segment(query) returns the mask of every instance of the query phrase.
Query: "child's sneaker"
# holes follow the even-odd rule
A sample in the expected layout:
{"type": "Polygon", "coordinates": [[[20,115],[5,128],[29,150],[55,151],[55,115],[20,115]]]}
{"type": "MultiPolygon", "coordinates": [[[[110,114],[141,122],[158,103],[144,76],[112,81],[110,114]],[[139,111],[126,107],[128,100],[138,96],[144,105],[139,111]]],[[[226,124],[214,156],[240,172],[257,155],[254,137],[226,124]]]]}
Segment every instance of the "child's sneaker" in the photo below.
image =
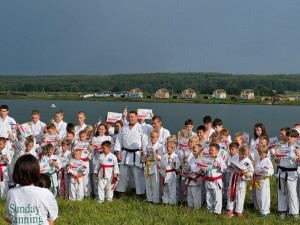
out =
{"type": "Polygon", "coordinates": [[[267,214],[260,214],[259,217],[263,218],[267,217],[267,214]]]}
{"type": "Polygon", "coordinates": [[[299,219],[299,214],[291,214],[291,218],[295,219],[299,219]]]}
{"type": "Polygon", "coordinates": [[[231,210],[227,212],[227,216],[229,217],[233,217],[234,215],[233,211],[231,210]]]}
{"type": "Polygon", "coordinates": [[[279,218],[282,219],[286,219],[286,213],[284,212],[279,212],[279,218]]]}
{"type": "Polygon", "coordinates": [[[244,216],[243,213],[237,213],[237,217],[239,217],[239,218],[244,216]]]}

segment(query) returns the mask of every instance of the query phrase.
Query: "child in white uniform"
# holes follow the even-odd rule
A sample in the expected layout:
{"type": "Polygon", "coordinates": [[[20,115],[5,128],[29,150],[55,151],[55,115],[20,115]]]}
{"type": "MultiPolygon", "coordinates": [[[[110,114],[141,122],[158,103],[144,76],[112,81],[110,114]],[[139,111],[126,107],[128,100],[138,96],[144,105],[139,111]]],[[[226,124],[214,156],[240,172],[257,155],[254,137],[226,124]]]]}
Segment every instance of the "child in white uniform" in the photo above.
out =
{"type": "Polygon", "coordinates": [[[156,160],[159,162],[158,165],[161,168],[165,168],[160,171],[165,171],[161,174],[162,176],[164,181],[162,183],[163,189],[163,193],[162,200],[164,204],[170,204],[174,205],[177,204],[176,189],[176,171],[179,167],[180,166],[180,162],[176,153],[174,152],[176,148],[176,144],[173,142],[168,142],[167,145],[167,153],[165,153],[162,158],[158,155],[155,155],[156,160]]]}
{"type": "Polygon", "coordinates": [[[227,204],[227,216],[232,217],[236,211],[238,217],[243,217],[243,213],[245,197],[246,193],[247,180],[251,180],[254,170],[251,160],[248,158],[250,151],[249,146],[243,145],[239,150],[239,154],[234,156],[231,160],[230,169],[231,167],[232,171],[230,178],[228,197],[227,204]]]}
{"type": "Polygon", "coordinates": [[[105,141],[101,144],[103,151],[103,153],[101,153],[96,164],[95,170],[99,171],[98,172],[98,194],[99,198],[98,202],[101,203],[103,202],[105,198],[110,202],[112,201],[114,190],[115,187],[118,179],[119,169],[118,162],[116,156],[110,152],[111,146],[111,142],[109,141],[105,141]]]}
{"type": "Polygon", "coordinates": [[[203,168],[202,166],[201,171],[202,171],[204,176],[203,179],[205,181],[206,193],[206,199],[207,207],[210,213],[219,214],[221,214],[222,206],[222,174],[226,169],[227,168],[225,163],[220,156],[218,156],[220,148],[221,147],[217,144],[215,143],[211,143],[209,149],[209,155],[211,158],[212,163],[213,163],[211,167],[203,168]]]}
{"type": "Polygon", "coordinates": [[[159,131],[153,129],[150,133],[150,139],[151,143],[147,145],[146,149],[144,151],[143,155],[145,155],[146,159],[146,165],[144,169],[145,174],[146,186],[146,191],[147,201],[150,203],[158,203],[160,202],[159,189],[160,182],[159,181],[159,173],[157,169],[157,165],[154,157],[158,155],[161,156],[163,155],[163,146],[158,142],[159,138],[159,131]]]}
{"type": "Polygon", "coordinates": [[[0,153],[1,151],[0,160],[0,197],[1,199],[5,199],[6,198],[9,187],[9,181],[8,166],[10,165],[12,158],[12,156],[11,151],[6,148],[6,140],[4,137],[0,137],[0,153]]]}
{"type": "Polygon", "coordinates": [[[67,173],[70,175],[69,180],[70,178],[69,189],[69,199],[73,201],[80,201],[83,199],[84,195],[84,183],[83,176],[86,172],[87,167],[88,165],[88,161],[84,161],[81,159],[82,155],[82,150],[80,149],[75,149],[74,152],[74,156],[75,157],[70,160],[70,164],[67,168],[67,173]]]}
{"type": "Polygon", "coordinates": [[[270,193],[270,184],[269,177],[273,175],[274,171],[272,163],[270,159],[267,155],[268,155],[268,147],[264,145],[262,145],[258,147],[258,149],[259,159],[255,162],[254,175],[254,185],[257,205],[260,213],[260,217],[266,217],[270,212],[270,200],[271,202],[270,193]]]}

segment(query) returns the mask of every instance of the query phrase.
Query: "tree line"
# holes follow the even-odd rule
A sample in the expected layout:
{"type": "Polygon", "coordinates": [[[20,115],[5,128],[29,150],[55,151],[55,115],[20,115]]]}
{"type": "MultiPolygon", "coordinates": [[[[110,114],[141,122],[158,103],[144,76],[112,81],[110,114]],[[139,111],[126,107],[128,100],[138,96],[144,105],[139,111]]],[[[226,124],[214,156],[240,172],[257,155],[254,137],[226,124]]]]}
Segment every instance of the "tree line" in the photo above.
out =
{"type": "Polygon", "coordinates": [[[226,90],[228,94],[239,95],[242,89],[250,89],[254,90],[255,94],[261,96],[269,96],[275,93],[284,93],[284,91],[292,91],[297,92],[300,88],[300,74],[286,75],[240,75],[217,73],[148,73],[146,74],[130,74],[108,75],[60,75],[20,76],[16,75],[12,76],[0,75],[0,92],[7,92],[9,91],[14,92],[93,92],[91,93],[106,91],[118,92],[121,91],[128,91],[134,88],[139,88],[146,93],[153,93],[160,88],[166,88],[175,94],[179,94],[186,88],[192,88],[199,93],[204,94],[212,94],[213,90],[218,89],[222,89],[226,90]]]}

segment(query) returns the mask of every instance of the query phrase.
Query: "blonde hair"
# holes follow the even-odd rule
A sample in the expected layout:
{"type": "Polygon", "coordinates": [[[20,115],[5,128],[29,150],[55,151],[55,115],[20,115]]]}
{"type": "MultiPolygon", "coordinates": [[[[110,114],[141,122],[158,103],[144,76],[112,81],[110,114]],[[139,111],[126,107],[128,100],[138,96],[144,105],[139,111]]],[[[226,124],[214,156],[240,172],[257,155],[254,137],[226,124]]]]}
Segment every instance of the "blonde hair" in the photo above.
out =
{"type": "Polygon", "coordinates": [[[241,132],[239,132],[234,135],[234,139],[237,138],[242,138],[243,140],[244,134],[241,132]]]}
{"type": "Polygon", "coordinates": [[[229,129],[225,128],[224,128],[220,131],[220,135],[223,135],[228,137],[229,135],[229,129]]]}
{"type": "Polygon", "coordinates": [[[150,132],[150,138],[152,136],[159,137],[160,134],[158,130],[155,129],[150,132]]]}
{"type": "Polygon", "coordinates": [[[181,140],[184,138],[188,139],[189,138],[189,134],[187,130],[185,129],[183,129],[179,131],[178,134],[178,139],[181,140]]]}
{"type": "Polygon", "coordinates": [[[176,147],[176,143],[172,141],[171,141],[167,143],[167,146],[171,146],[174,150],[176,147]]]}
{"type": "Polygon", "coordinates": [[[197,142],[198,143],[199,142],[199,138],[195,136],[193,136],[189,138],[189,142],[197,142]]]}
{"type": "Polygon", "coordinates": [[[221,140],[221,137],[219,133],[215,132],[211,135],[211,139],[213,140],[218,139],[216,140],[221,140]]]}
{"type": "Polygon", "coordinates": [[[87,132],[93,132],[94,130],[93,126],[89,125],[88,125],[83,129],[87,132]]]}
{"type": "Polygon", "coordinates": [[[257,150],[258,150],[258,153],[266,153],[267,155],[268,151],[268,147],[265,145],[260,145],[257,150]]]}
{"type": "Polygon", "coordinates": [[[240,153],[244,153],[242,154],[248,153],[249,155],[250,149],[247,145],[244,145],[240,147],[239,152],[240,153]]]}
{"type": "Polygon", "coordinates": [[[201,145],[200,144],[196,144],[193,148],[194,149],[199,150],[200,153],[203,149],[201,145]]]}
{"type": "Polygon", "coordinates": [[[169,143],[167,142],[172,142],[176,143],[177,139],[175,135],[171,135],[169,137],[168,135],[166,142],[169,143]]]}

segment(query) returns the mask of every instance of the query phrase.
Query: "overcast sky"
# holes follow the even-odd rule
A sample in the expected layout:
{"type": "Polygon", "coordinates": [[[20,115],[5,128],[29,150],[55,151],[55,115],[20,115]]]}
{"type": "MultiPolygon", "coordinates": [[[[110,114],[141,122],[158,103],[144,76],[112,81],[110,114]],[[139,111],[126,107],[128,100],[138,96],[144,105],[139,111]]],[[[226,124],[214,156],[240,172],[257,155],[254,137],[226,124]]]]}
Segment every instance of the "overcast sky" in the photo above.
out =
{"type": "Polygon", "coordinates": [[[39,0],[0,1],[0,74],[106,74],[152,72],[220,72],[242,74],[300,73],[300,0],[294,0],[190,0],[53,0],[49,1],[39,0]]]}

